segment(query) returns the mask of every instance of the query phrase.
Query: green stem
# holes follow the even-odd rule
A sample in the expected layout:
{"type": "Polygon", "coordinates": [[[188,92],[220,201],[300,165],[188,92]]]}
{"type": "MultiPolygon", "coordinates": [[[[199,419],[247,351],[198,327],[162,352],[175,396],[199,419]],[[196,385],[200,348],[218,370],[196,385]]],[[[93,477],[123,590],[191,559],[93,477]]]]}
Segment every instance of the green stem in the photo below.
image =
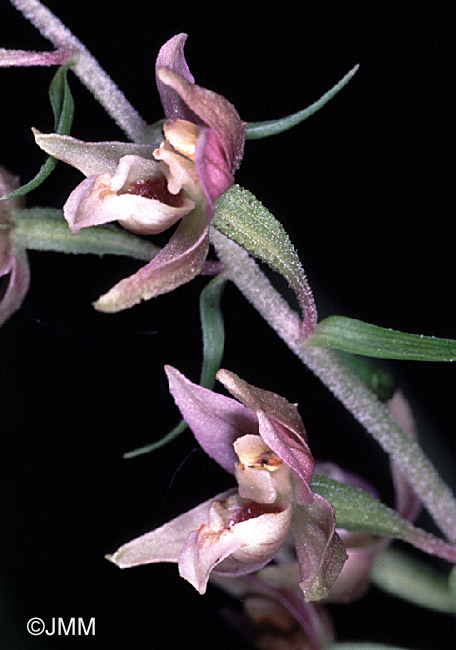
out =
{"type": "Polygon", "coordinates": [[[399,466],[407,477],[413,489],[441,529],[450,541],[456,542],[456,502],[450,490],[419,446],[408,438],[393,419],[387,408],[361,380],[353,374],[336,354],[323,348],[306,348],[299,338],[299,317],[275,289],[246,251],[220,233],[212,231],[212,241],[225,265],[225,275],[232,280],[265,320],[270,325],[307,367],[311,369],[367,430],[399,466]]]}

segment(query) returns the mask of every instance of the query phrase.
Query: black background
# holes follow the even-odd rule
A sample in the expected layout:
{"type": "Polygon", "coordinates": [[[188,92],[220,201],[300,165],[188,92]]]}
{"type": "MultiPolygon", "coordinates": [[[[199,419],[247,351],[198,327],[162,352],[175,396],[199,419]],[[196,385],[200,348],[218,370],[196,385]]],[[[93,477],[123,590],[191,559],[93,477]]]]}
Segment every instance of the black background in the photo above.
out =
{"type": "MultiPolygon", "coordinates": [[[[178,31],[188,32],[187,59],[197,82],[229,97],[245,121],[277,118],[310,104],[358,62],[362,67],[348,87],[317,115],[283,136],[248,143],[237,182],[253,191],[284,224],[298,250],[315,293],[321,318],[334,312],[406,331],[454,338],[456,330],[454,308],[454,61],[455,11],[453,3],[379,2],[245,2],[241,5],[168,2],[57,2],[46,2],[91,50],[148,122],[163,116],[153,81],[153,62],[160,45],[178,31]]],[[[248,648],[219,615],[219,609],[237,605],[210,586],[204,598],[178,577],[175,565],[157,565],[121,572],[104,560],[102,555],[231,485],[231,480],[198,450],[189,432],[165,450],[136,460],[122,461],[121,453],[162,436],[179,418],[168,393],[162,365],[169,362],[197,381],[201,354],[197,301],[206,280],[200,278],[170,294],[116,315],[97,314],[90,304],[116,281],[139,268],[136,262],[122,258],[78,257],[31,252],[32,286],[21,310],[3,327],[0,336],[1,410],[1,548],[0,583],[3,647],[20,650],[100,648],[248,648]],[[25,624],[30,617],[96,617],[96,637],[26,637],[25,624]]],[[[387,464],[381,450],[263,323],[232,286],[227,288],[223,302],[227,333],[224,365],[249,381],[299,402],[315,457],[334,461],[370,477],[389,504],[392,497],[387,464]]],[[[453,619],[410,607],[372,590],[360,603],[330,607],[341,640],[368,640],[426,650],[455,647],[453,619]]],[[[43,160],[28,128],[53,129],[46,91],[53,72],[48,69],[1,70],[2,98],[1,161],[25,181],[33,176],[43,160]]],[[[454,482],[454,366],[444,364],[393,362],[388,365],[417,410],[423,444],[449,482],[454,482]]],[[[75,78],[71,79],[77,112],[72,134],[84,140],[123,139],[120,132],[75,78]]],[[[1,46],[50,50],[48,43],[4,0],[1,11],[1,46]]],[[[52,177],[28,199],[28,204],[60,207],[81,176],[60,164],[52,177]]]]}

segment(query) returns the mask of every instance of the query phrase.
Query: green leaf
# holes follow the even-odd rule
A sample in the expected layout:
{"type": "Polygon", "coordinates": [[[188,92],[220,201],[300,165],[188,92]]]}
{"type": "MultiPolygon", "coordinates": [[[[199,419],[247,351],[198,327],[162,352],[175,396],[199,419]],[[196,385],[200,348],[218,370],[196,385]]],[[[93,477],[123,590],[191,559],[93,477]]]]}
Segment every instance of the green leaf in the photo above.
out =
{"type": "Polygon", "coordinates": [[[129,459],[152,452],[164,446],[179,436],[183,432],[188,428],[187,423],[182,419],[170,432],[157,441],[136,449],[130,451],[123,454],[121,458],[129,459]]]}
{"type": "Polygon", "coordinates": [[[358,641],[348,641],[341,643],[330,643],[326,648],[326,650],[407,650],[407,648],[400,647],[396,645],[392,645],[390,644],[386,645],[383,643],[366,643],[358,641]]]}
{"type": "Polygon", "coordinates": [[[384,328],[355,319],[335,315],[325,319],[318,324],[313,334],[304,344],[311,346],[326,347],[371,357],[406,360],[429,361],[456,361],[456,340],[406,333],[384,328]]]}
{"type": "Polygon", "coordinates": [[[448,582],[453,604],[453,612],[456,613],[456,566],[454,566],[450,573],[448,582]]]}
{"type": "MultiPolygon", "coordinates": [[[[59,67],[51,82],[49,90],[49,96],[54,116],[54,129],[57,134],[62,135],[68,135],[70,131],[74,114],[74,103],[67,79],[67,74],[68,70],[74,63],[72,58],[66,63],[59,67]]],[[[36,175],[32,180],[1,199],[2,200],[23,196],[40,186],[52,172],[57,164],[57,160],[49,155],[36,175]]]]}
{"type": "Polygon", "coordinates": [[[215,228],[244,248],[251,254],[267,263],[270,267],[281,274],[287,281],[296,294],[302,311],[303,319],[301,330],[301,336],[308,336],[313,330],[316,323],[316,311],[312,293],[309,286],[302,266],[296,251],[281,223],[269,212],[253,194],[237,185],[234,185],[218,199],[215,205],[215,215],[213,221],[215,228]]]}
{"type": "Polygon", "coordinates": [[[378,396],[381,401],[385,402],[392,398],[396,387],[396,382],[390,373],[375,365],[367,359],[344,352],[339,351],[337,354],[341,359],[352,371],[358,377],[378,396]]]}
{"type": "Polygon", "coordinates": [[[337,526],[348,530],[356,530],[370,533],[376,535],[403,540],[428,553],[456,563],[456,546],[446,542],[421,529],[415,527],[396,512],[382,503],[370,494],[362,490],[320,475],[314,475],[312,483],[312,490],[327,499],[334,507],[337,526]]]}
{"type": "Polygon", "coordinates": [[[448,580],[444,575],[409,555],[398,550],[388,549],[379,554],[375,560],[370,575],[372,582],[378,587],[392,595],[425,608],[444,613],[455,613],[454,605],[448,585],[448,580]]]}
{"type": "Polygon", "coordinates": [[[356,65],[337,83],[318,100],[307,107],[295,113],[280,119],[256,122],[248,122],[246,130],[246,139],[251,140],[264,138],[281,133],[299,124],[322,108],[328,102],[347,84],[356,73],[360,65],[356,65]]]}
{"type": "Polygon", "coordinates": [[[395,512],[370,494],[362,490],[337,481],[328,477],[318,475],[314,475],[312,483],[312,490],[327,499],[334,506],[337,526],[349,530],[357,530],[387,537],[403,538],[405,532],[404,525],[407,529],[408,523],[395,512]]]}
{"type": "Polygon", "coordinates": [[[71,234],[67,223],[64,219],[62,210],[50,208],[28,208],[30,209],[14,210],[12,214],[14,229],[11,236],[14,243],[22,248],[45,251],[51,251],[77,254],[122,255],[140,260],[149,261],[159,252],[159,248],[143,238],[138,237],[114,225],[105,225],[81,229],[78,234],[71,234]]]}
{"type": "Polygon", "coordinates": [[[199,302],[203,341],[203,361],[200,379],[200,385],[209,389],[213,389],[216,374],[220,367],[224,349],[225,334],[223,317],[220,306],[220,302],[224,287],[226,283],[226,278],[222,275],[217,276],[208,283],[201,293],[199,302]]]}
{"type": "MultiPolygon", "coordinates": [[[[220,367],[224,349],[224,322],[220,306],[220,302],[224,287],[227,279],[222,275],[218,275],[209,282],[201,293],[199,303],[203,342],[203,359],[200,377],[200,385],[209,389],[213,388],[215,381],[215,376],[220,367]]],[[[182,419],[170,432],[157,441],[123,454],[123,458],[128,459],[154,451],[169,443],[188,428],[186,421],[182,419]]]]}

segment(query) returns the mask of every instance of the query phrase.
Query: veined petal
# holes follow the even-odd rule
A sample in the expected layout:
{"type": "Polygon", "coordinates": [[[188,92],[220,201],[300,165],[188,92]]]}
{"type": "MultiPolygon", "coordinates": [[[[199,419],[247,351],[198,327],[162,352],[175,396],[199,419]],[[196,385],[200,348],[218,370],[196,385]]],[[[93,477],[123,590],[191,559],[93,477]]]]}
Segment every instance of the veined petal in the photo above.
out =
{"type": "Polygon", "coordinates": [[[112,141],[100,142],[85,142],[69,136],[54,134],[44,134],[36,129],[32,129],[36,142],[40,148],[50,155],[78,169],[87,177],[103,173],[115,174],[120,158],[129,155],[135,155],[147,159],[153,159],[154,145],[148,144],[125,143],[112,141]]]}
{"type": "Polygon", "coordinates": [[[233,442],[239,437],[249,433],[254,434],[258,432],[258,422],[254,413],[232,398],[226,397],[191,382],[187,378],[174,368],[166,365],[165,370],[167,374],[171,393],[183,417],[193,432],[198,442],[206,453],[217,462],[228,472],[232,474],[237,458],[233,448],[233,442]]]}
{"type": "Polygon", "coordinates": [[[332,505],[325,499],[316,493],[314,502],[307,506],[296,506],[291,527],[296,549],[300,570],[301,581],[300,586],[303,592],[306,602],[320,600],[327,597],[330,589],[342,569],[347,556],[345,548],[340,538],[335,531],[336,524],[332,505]]]}
{"type": "Polygon", "coordinates": [[[315,462],[306,441],[305,429],[295,404],[291,404],[284,398],[274,393],[253,386],[241,379],[234,373],[221,369],[217,374],[217,379],[226,387],[228,391],[238,399],[248,408],[256,412],[259,423],[259,433],[268,446],[290,467],[295,471],[302,481],[297,485],[298,491],[296,497],[299,503],[306,504],[313,502],[313,494],[310,488],[315,462]]]}
{"type": "Polygon", "coordinates": [[[122,569],[145,564],[161,562],[177,562],[184,543],[190,533],[198,529],[202,523],[208,521],[210,507],[214,500],[223,500],[229,497],[234,491],[228,490],[204,502],[160,527],[137,538],[123,545],[111,555],[105,557],[122,569]]]}
{"type": "Polygon", "coordinates": [[[30,280],[30,274],[26,251],[24,250],[13,250],[11,254],[11,264],[9,270],[10,276],[8,286],[4,295],[0,302],[0,326],[15,312],[19,309],[29,288],[30,280]]]}
{"type": "Polygon", "coordinates": [[[13,50],[0,48],[0,67],[21,66],[42,66],[61,65],[67,62],[76,52],[68,49],[61,49],[50,52],[43,52],[19,50],[13,50]]]}
{"type": "Polygon", "coordinates": [[[105,312],[116,312],[131,307],[140,302],[171,291],[179,286],[188,282],[199,273],[204,263],[209,248],[209,221],[205,215],[195,208],[192,213],[185,216],[181,221],[176,231],[167,244],[154,259],[130,277],[122,280],[93,304],[96,309],[105,312]]]}
{"type": "Polygon", "coordinates": [[[234,179],[225,157],[220,140],[215,130],[209,129],[201,128],[198,137],[195,154],[195,167],[202,185],[204,193],[208,200],[207,213],[212,218],[214,211],[214,203],[223,193],[233,185],[234,179]]]}
{"type": "MultiPolygon", "coordinates": [[[[184,47],[188,34],[181,33],[176,35],[169,40],[161,47],[156,60],[156,71],[162,67],[168,68],[180,75],[190,83],[194,84],[194,78],[190,71],[185,59],[184,51],[184,47]]],[[[156,82],[164,112],[168,119],[188,119],[193,122],[193,114],[182,100],[178,93],[168,85],[164,84],[159,78],[158,74],[156,74],[156,82]]]]}
{"type": "MultiPolygon", "coordinates": [[[[157,80],[175,91],[186,105],[198,118],[197,123],[210,128],[214,130],[219,138],[230,170],[234,171],[238,168],[243,156],[245,136],[245,126],[233,105],[221,95],[192,83],[170,68],[166,67],[158,67],[156,71],[157,80]]],[[[183,117],[182,114],[175,117],[183,117]]]]}
{"type": "Polygon", "coordinates": [[[268,511],[268,506],[245,502],[235,494],[230,497],[224,502],[214,501],[209,512],[209,525],[203,525],[189,536],[183,547],[179,560],[179,574],[189,581],[202,595],[205,591],[210,574],[217,566],[216,572],[225,575],[236,576],[254,572],[265,565],[275,554],[284,542],[288,534],[293,510],[291,504],[287,502],[268,511]]]}

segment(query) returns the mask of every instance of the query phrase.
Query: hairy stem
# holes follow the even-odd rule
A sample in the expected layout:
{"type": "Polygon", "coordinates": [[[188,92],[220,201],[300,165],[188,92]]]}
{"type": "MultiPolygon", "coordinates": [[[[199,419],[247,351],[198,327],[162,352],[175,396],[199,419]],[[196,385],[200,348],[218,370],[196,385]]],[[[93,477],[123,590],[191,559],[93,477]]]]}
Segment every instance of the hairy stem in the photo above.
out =
{"type": "Polygon", "coordinates": [[[128,101],[122,92],[86,48],[55,15],[38,0],[11,0],[12,4],[39,30],[41,34],[59,48],[70,49],[78,53],[79,57],[77,63],[71,68],[82,82],[117,124],[132,141],[142,141],[147,124],[132,105],[128,101]]]}
{"type": "Polygon", "coordinates": [[[387,408],[365,384],[352,373],[336,354],[324,348],[306,347],[305,341],[299,339],[299,317],[272,285],[246,251],[214,229],[211,234],[212,242],[225,266],[225,275],[234,282],[239,289],[265,320],[310,370],[320,379],[377,441],[399,466],[415,492],[449,540],[456,543],[456,502],[449,488],[443,481],[432,464],[417,444],[408,438],[394,420],[387,408]]]}

